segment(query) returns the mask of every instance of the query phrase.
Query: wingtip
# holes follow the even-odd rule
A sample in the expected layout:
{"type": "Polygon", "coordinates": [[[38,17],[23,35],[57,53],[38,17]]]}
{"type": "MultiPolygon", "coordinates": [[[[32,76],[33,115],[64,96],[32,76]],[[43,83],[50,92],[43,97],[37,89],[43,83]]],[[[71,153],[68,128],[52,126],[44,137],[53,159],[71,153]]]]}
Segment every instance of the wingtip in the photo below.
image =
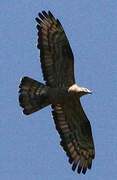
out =
{"type": "Polygon", "coordinates": [[[42,14],[42,13],[39,12],[38,15],[42,20],[45,18],[42,14]]]}
{"type": "Polygon", "coordinates": [[[48,15],[44,9],[42,12],[45,17],[48,18],[48,15]]]}
{"type": "Polygon", "coordinates": [[[48,14],[53,16],[50,10],[49,9],[48,14]]]}
{"type": "Polygon", "coordinates": [[[83,168],[82,172],[85,176],[87,169],[87,168],[83,168]]]}
{"type": "Polygon", "coordinates": [[[77,171],[79,175],[81,172],[82,166],[79,165],[78,170],[77,171]]]}
{"type": "Polygon", "coordinates": [[[53,15],[49,9],[48,13],[50,18],[51,18],[55,19],[53,15]]]}
{"type": "Polygon", "coordinates": [[[41,24],[42,22],[37,16],[35,19],[38,24],[41,24]]]}

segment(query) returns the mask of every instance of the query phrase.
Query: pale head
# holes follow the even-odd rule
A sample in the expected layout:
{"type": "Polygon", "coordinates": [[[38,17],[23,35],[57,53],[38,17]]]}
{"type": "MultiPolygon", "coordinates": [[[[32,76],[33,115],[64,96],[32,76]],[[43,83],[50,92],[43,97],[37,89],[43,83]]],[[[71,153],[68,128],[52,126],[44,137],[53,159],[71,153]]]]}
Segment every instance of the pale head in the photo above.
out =
{"type": "Polygon", "coordinates": [[[80,97],[87,94],[92,94],[92,93],[89,89],[82,87],[80,87],[75,84],[73,84],[73,85],[69,87],[68,92],[73,92],[78,93],[80,97]]]}

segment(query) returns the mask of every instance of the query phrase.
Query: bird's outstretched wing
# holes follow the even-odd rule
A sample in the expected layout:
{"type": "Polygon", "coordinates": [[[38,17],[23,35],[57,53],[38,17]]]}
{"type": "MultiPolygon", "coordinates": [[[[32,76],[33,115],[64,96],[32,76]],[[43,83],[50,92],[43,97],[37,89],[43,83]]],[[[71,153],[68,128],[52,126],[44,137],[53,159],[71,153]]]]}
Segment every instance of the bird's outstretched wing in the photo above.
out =
{"type": "Polygon", "coordinates": [[[74,59],[72,51],[70,47],[70,45],[61,24],[57,18],[57,21],[49,10],[48,14],[44,11],[42,11],[42,15],[40,12],[39,14],[39,18],[36,18],[37,23],[38,23],[37,27],[38,31],[38,44],[37,46],[40,50],[40,57],[42,69],[44,77],[44,80],[47,82],[45,83],[51,87],[68,87],[75,83],[74,74],[74,59]]]}
{"type": "Polygon", "coordinates": [[[74,171],[77,167],[77,172],[79,173],[82,171],[83,174],[85,174],[87,169],[91,169],[92,163],[93,158],[94,160],[95,153],[93,140],[90,123],[85,114],[82,108],[80,101],[74,101],[69,104],[62,107],[62,106],[58,104],[59,105],[54,106],[53,104],[52,109],[53,107],[54,111],[52,111],[53,117],[56,125],[56,129],[57,129],[60,135],[61,139],[61,144],[66,153],[69,158],[69,161],[72,165],[72,170],[74,171]]]}

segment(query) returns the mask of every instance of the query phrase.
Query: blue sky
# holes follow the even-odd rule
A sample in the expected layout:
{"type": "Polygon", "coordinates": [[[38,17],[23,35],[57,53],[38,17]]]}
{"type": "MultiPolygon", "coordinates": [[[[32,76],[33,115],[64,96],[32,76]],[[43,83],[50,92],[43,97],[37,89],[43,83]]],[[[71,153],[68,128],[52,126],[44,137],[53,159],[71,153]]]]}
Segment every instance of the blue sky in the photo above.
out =
{"type": "Polygon", "coordinates": [[[81,0],[76,0],[72,1],[64,0],[60,1],[56,0],[52,1],[46,0],[25,0],[10,0],[12,1],[5,0],[0,2],[0,80],[1,84],[0,89],[0,180],[43,180],[48,179],[55,180],[69,180],[73,179],[88,180],[117,179],[117,173],[116,169],[117,165],[117,124],[116,120],[117,114],[117,0],[81,0]],[[86,96],[81,99],[84,109],[91,123],[96,151],[96,156],[93,162],[92,170],[88,171],[85,176],[72,172],[71,167],[63,150],[59,145],[60,139],[55,127],[52,117],[50,106],[29,116],[22,115],[22,110],[19,106],[18,99],[18,88],[21,77],[28,76],[40,81],[43,82],[39,58],[39,52],[36,47],[37,39],[37,35],[35,17],[43,10],[50,10],[61,22],[67,35],[73,51],[75,60],[75,72],[76,82],[81,86],[83,86],[93,90],[93,95],[86,96]]]}

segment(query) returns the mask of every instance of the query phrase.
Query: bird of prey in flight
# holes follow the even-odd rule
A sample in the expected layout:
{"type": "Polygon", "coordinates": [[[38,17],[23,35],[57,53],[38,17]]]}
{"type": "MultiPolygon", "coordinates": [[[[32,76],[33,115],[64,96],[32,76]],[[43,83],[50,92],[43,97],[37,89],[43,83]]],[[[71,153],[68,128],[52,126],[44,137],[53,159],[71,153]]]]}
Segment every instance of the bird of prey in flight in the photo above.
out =
{"type": "Polygon", "coordinates": [[[61,137],[61,141],[60,143],[67,155],[72,166],[73,172],[76,168],[78,173],[83,172],[81,173],[86,174],[87,168],[91,170],[92,162],[95,156],[95,152],[94,145],[90,123],[83,109],[80,101],[80,97],[87,94],[92,92],[86,88],[80,87],[75,84],[74,69],[74,57],[69,42],[61,24],[59,20],[54,17],[50,11],[46,12],[42,11],[36,19],[37,23],[38,37],[38,42],[37,47],[40,51],[40,60],[45,84],[39,82],[28,77],[23,77],[21,81],[19,93],[19,99],[20,105],[23,109],[23,113],[27,115],[31,114],[49,105],[53,108],[52,113],[56,128],[61,137]]]}

